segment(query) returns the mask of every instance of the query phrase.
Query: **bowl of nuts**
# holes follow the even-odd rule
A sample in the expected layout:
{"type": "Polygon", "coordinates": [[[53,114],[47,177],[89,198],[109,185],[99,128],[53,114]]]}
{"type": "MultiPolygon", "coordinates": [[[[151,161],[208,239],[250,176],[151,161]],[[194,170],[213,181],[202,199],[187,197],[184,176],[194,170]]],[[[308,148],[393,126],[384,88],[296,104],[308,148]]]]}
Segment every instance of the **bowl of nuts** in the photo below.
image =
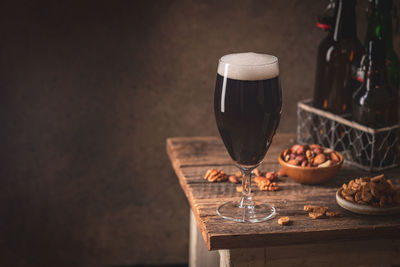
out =
{"type": "Polygon", "coordinates": [[[336,193],[336,200],[339,205],[344,208],[355,213],[370,215],[387,215],[400,212],[400,188],[395,186],[390,179],[386,179],[384,175],[382,174],[371,178],[367,177],[361,177],[350,181],[344,184],[336,193]]]}
{"type": "Polygon", "coordinates": [[[307,184],[319,184],[327,181],[335,175],[343,164],[343,157],[340,153],[329,148],[326,148],[316,144],[304,145],[296,144],[280,153],[278,159],[281,166],[285,173],[296,182],[307,184]]]}

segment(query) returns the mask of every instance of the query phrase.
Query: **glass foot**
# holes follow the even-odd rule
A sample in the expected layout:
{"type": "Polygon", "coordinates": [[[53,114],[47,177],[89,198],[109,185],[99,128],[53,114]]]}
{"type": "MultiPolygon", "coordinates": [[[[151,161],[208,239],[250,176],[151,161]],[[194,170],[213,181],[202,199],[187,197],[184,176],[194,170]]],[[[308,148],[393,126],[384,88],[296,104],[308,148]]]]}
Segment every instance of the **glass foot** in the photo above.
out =
{"type": "Polygon", "coordinates": [[[227,202],[223,204],[217,208],[217,214],[226,219],[235,221],[240,222],[260,222],[265,221],[271,219],[275,216],[276,212],[275,208],[267,204],[254,201],[254,206],[246,205],[240,206],[240,201],[230,201],[232,202],[227,202]]]}

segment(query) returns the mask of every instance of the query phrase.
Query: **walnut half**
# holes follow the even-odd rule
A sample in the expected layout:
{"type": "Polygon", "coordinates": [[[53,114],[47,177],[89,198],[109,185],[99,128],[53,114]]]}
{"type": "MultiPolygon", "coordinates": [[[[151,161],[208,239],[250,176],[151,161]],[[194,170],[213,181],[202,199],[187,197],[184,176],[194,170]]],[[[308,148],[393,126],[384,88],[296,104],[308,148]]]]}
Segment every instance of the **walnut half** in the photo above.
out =
{"type": "Polygon", "coordinates": [[[206,179],[210,182],[220,182],[228,180],[228,177],[230,177],[221,170],[211,169],[209,169],[206,173],[204,177],[204,179],[206,179]]]}

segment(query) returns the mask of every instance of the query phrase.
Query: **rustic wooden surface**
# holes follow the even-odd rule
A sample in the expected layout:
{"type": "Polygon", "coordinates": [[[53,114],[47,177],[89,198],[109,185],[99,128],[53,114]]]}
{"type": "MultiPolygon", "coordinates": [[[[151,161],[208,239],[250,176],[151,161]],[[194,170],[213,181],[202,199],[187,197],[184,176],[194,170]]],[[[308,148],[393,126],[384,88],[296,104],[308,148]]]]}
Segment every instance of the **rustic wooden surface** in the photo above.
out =
{"type": "MultiPolygon", "coordinates": [[[[232,174],[237,171],[220,139],[216,137],[180,137],[167,139],[167,151],[180,183],[187,197],[200,230],[209,250],[258,247],[300,244],[357,239],[400,238],[400,215],[384,216],[373,216],[359,215],[348,212],[337,205],[335,199],[335,192],[343,183],[360,176],[367,175],[373,175],[346,165],[338,173],[331,181],[321,185],[312,186],[298,184],[286,177],[280,178],[279,185],[281,190],[274,192],[259,191],[254,185],[254,199],[268,202],[274,205],[277,210],[277,215],[274,219],[260,223],[240,223],[224,220],[216,214],[216,207],[227,201],[239,199],[240,195],[235,189],[237,185],[228,182],[216,183],[210,183],[203,179],[205,172],[210,168],[216,168],[224,170],[227,174],[232,174]],[[342,216],[338,218],[311,220],[303,209],[304,204],[323,205],[341,212],[342,216]],[[277,219],[281,216],[290,216],[293,222],[290,226],[282,227],[277,224],[277,219]]],[[[280,169],[277,159],[279,152],[294,143],[295,134],[279,134],[276,135],[263,163],[258,169],[265,171],[275,171],[280,169]]],[[[396,184],[400,184],[400,168],[383,171],[396,184]]]]}
{"type": "Polygon", "coordinates": [[[301,267],[337,267],[335,266],[345,267],[364,266],[362,267],[393,266],[399,266],[400,262],[400,239],[393,240],[391,239],[380,239],[373,242],[362,240],[333,241],[326,243],[281,246],[258,248],[231,249],[229,250],[219,250],[220,258],[220,264],[209,265],[209,267],[213,266],[226,267],[282,267],[292,266],[301,267]]]}

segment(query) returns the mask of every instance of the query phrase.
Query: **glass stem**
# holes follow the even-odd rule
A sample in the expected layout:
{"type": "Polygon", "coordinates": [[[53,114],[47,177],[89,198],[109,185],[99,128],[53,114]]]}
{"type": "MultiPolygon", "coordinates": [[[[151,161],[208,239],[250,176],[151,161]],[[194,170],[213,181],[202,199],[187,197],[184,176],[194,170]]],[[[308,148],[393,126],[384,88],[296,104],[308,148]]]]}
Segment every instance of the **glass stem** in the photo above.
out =
{"type": "Polygon", "coordinates": [[[252,167],[248,168],[240,166],[241,167],[239,167],[242,173],[243,178],[242,181],[242,194],[239,206],[240,208],[244,208],[245,207],[250,208],[254,207],[254,204],[252,200],[251,183],[252,170],[256,167],[252,167]]]}

